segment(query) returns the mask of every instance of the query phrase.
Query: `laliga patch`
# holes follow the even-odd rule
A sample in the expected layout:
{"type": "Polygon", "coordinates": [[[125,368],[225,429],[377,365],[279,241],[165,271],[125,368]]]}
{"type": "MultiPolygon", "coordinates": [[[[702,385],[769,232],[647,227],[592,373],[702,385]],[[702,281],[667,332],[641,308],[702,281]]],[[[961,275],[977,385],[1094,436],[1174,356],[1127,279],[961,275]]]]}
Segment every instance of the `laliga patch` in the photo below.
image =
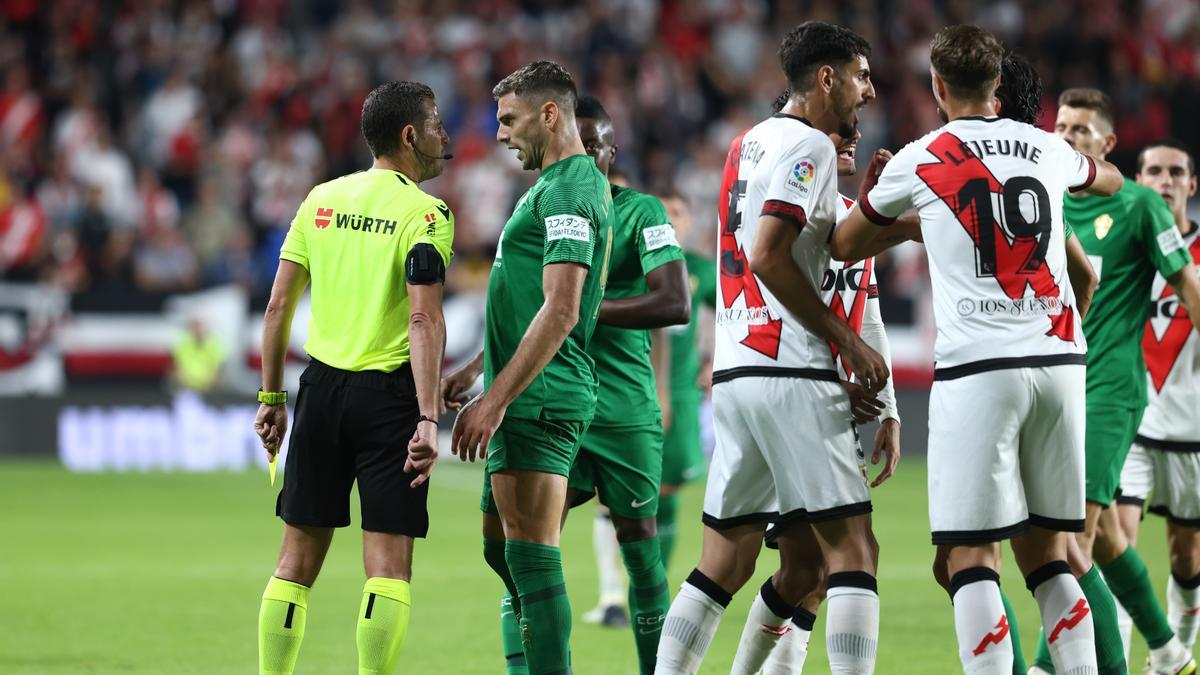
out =
{"type": "Polygon", "coordinates": [[[1172,227],[1170,230],[1164,231],[1157,235],[1157,242],[1161,252],[1164,256],[1169,255],[1174,252],[1185,248],[1185,244],[1179,231],[1176,227],[1172,227]]]}
{"type": "Polygon", "coordinates": [[[545,218],[546,237],[548,241],[555,241],[565,239],[579,241],[586,243],[591,242],[591,232],[590,223],[588,219],[572,215],[560,215],[545,218]]]}
{"type": "Polygon", "coordinates": [[[807,197],[810,191],[811,185],[815,177],[815,166],[810,159],[805,158],[800,160],[794,164],[787,178],[786,183],[787,188],[794,193],[802,197],[807,197]]]}
{"type": "Polygon", "coordinates": [[[645,245],[647,251],[652,251],[669,246],[679,247],[673,228],[670,224],[663,224],[642,229],[645,245]]]}

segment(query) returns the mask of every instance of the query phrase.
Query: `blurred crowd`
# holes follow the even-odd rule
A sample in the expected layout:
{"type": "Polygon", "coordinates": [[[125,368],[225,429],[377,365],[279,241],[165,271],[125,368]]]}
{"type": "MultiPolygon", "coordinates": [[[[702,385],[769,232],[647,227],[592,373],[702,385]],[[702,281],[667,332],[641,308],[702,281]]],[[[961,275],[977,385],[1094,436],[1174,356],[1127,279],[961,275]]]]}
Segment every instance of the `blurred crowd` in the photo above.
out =
{"type": "MultiPolygon", "coordinates": [[[[478,286],[486,276],[497,235],[518,196],[533,179],[495,139],[493,83],[526,61],[549,57],[568,65],[583,91],[598,96],[615,120],[619,168],[637,188],[653,191],[675,188],[689,200],[697,224],[687,246],[713,249],[717,193],[725,152],[732,137],[765,115],[784,84],[775,53],[781,34],[803,20],[823,19],[848,25],[871,41],[873,78],[880,98],[861,115],[860,157],[881,146],[897,148],[939,124],[928,88],[928,40],[944,24],[980,23],[1035,63],[1046,85],[1045,123],[1052,123],[1054,94],[1068,86],[1098,86],[1113,96],[1119,111],[1117,163],[1129,172],[1139,146],[1168,133],[1200,148],[1200,7],[1193,0],[905,0],[593,0],[589,1],[443,0],[6,0],[0,11],[0,279],[47,282],[69,290],[80,304],[120,310],[160,302],[164,295],[219,284],[239,284],[260,301],[269,289],[281,242],[297,205],[313,184],[369,165],[370,157],[358,131],[361,103],[375,83],[408,78],[432,85],[452,140],[446,174],[424,186],[454,208],[458,227],[451,290],[478,286]]],[[[906,303],[920,288],[920,255],[880,262],[889,320],[905,321],[906,303]]]]}

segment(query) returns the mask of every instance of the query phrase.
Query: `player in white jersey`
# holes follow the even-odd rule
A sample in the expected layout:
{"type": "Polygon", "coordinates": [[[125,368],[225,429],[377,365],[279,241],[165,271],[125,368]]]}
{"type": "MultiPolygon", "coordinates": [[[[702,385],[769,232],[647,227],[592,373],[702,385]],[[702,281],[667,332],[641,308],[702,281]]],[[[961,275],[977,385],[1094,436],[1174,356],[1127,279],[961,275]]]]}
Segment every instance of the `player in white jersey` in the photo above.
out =
{"type": "MultiPolygon", "coordinates": [[[[1181,302],[1164,277],[1156,273],[1152,288],[1149,317],[1143,338],[1143,350],[1148,373],[1149,403],[1121,474],[1121,491],[1118,497],[1120,523],[1131,545],[1136,545],[1142,507],[1149,496],[1149,511],[1166,518],[1171,571],[1167,586],[1168,624],[1182,643],[1191,650],[1200,626],[1200,414],[1200,337],[1181,302]]],[[[1139,155],[1137,182],[1160,193],[1170,207],[1185,244],[1195,262],[1200,265],[1200,224],[1187,218],[1187,201],[1198,189],[1193,157],[1179,141],[1165,140],[1147,146],[1139,155]]],[[[1123,637],[1127,654],[1130,630],[1123,625],[1123,637]]]]}
{"type": "Polygon", "coordinates": [[[934,544],[946,547],[960,658],[966,673],[1012,673],[1012,655],[1008,624],[1000,594],[995,542],[1011,538],[1016,559],[1041,609],[1054,660],[1061,673],[1096,673],[1093,632],[1088,603],[1066,560],[1067,537],[1084,526],[1084,384],[1086,348],[1066,268],[1061,196],[1068,188],[1110,194],[1120,188],[1121,176],[1113,166],[1078,154],[1058,138],[1025,124],[995,117],[995,96],[1003,50],[995,37],[975,26],[953,26],[938,32],[930,46],[934,97],[950,123],[903,148],[884,168],[876,184],[836,229],[831,245],[837,258],[852,259],[873,248],[873,239],[895,218],[912,207],[918,210],[932,278],[937,331],[935,376],[929,413],[929,511],[934,544]]]}
{"type": "MultiPolygon", "coordinates": [[[[851,262],[831,261],[824,274],[820,288],[822,300],[837,315],[843,318],[868,345],[882,356],[891,371],[890,348],[880,313],[874,256],[851,262]]],[[[791,625],[782,637],[763,629],[755,612],[761,596],[748,616],[739,647],[739,656],[761,649],[769,649],[770,655],[762,668],[763,675],[781,675],[801,672],[807,655],[807,647],[819,606],[825,596],[824,583],[819,588],[804,598],[793,614],[791,625]]],[[[891,379],[877,395],[872,395],[854,381],[855,377],[832,346],[839,378],[850,395],[855,422],[861,424],[880,419],[880,425],[875,437],[873,462],[877,463],[883,455],[898,460],[900,419],[891,379]],[[896,452],[884,452],[887,447],[895,448],[896,452]]],[[[836,147],[838,176],[852,176],[856,171],[855,158],[857,142],[861,135],[857,130],[851,138],[843,138],[836,133],[829,136],[836,147]]],[[[844,218],[854,201],[839,192],[837,206],[838,219],[844,218]]],[[[773,524],[765,533],[767,548],[778,548],[777,529],[773,524]]],[[[824,562],[817,549],[808,563],[820,569],[824,562]]],[[[874,484],[881,483],[890,470],[886,468],[874,484]]],[[[785,92],[784,103],[791,93],[785,92]]],[[[783,102],[777,102],[777,107],[782,108],[783,102]]]]}
{"type": "MultiPolygon", "coordinates": [[[[658,654],[658,673],[695,673],[730,599],[750,578],[767,522],[780,520],[781,569],[759,592],[767,608],[762,624],[783,633],[796,605],[821,581],[810,565],[796,565],[807,549],[820,547],[829,568],[827,638],[832,671],[842,673],[872,673],[878,632],[878,600],[875,578],[877,545],[871,532],[869,491],[862,474],[848,396],[839,384],[828,342],[837,344],[845,360],[874,394],[889,378],[884,360],[823,304],[816,291],[829,259],[827,240],[836,215],[836,153],[827,133],[854,134],[857,109],[874,97],[867,62],[871,47],[851,30],[813,21],[790,30],[780,48],[781,63],[794,93],[781,113],[752,128],[732,147],[722,191],[728,198],[721,219],[717,333],[714,360],[714,420],[718,445],[710,468],[704,508],[704,543],[700,563],[683,585],[665,621],[658,654]]],[[[754,672],[762,664],[738,661],[733,672],[754,672]]]]}

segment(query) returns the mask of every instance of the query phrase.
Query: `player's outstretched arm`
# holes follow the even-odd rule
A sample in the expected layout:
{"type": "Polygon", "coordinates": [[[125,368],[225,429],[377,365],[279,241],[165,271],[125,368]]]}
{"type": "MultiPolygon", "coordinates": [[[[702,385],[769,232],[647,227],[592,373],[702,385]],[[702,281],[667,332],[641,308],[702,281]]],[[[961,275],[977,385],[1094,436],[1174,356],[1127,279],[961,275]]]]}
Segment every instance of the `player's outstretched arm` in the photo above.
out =
{"type": "Polygon", "coordinates": [[[686,263],[682,260],[673,260],[657,267],[646,274],[648,292],[634,297],[615,299],[604,299],[601,304],[598,319],[602,323],[623,328],[638,329],[660,328],[665,326],[686,324],[690,321],[691,299],[686,263]]]}
{"type": "Polygon", "coordinates": [[[1085,318],[1099,281],[1087,255],[1077,237],[1071,236],[1066,239],[1067,270],[1076,301],[1076,305],[1081,318],[1085,318]]]}
{"type": "Polygon", "coordinates": [[[549,363],[579,320],[579,307],[588,267],[575,263],[552,263],[543,266],[543,286],[544,302],[527,329],[513,357],[496,376],[490,388],[463,407],[455,423],[452,438],[452,451],[462,459],[472,461],[485,455],[488,442],[502,421],[507,407],[549,363]]]}
{"type": "Polygon", "coordinates": [[[777,299],[815,334],[837,345],[847,366],[858,375],[863,385],[872,393],[881,390],[888,380],[888,369],[882,357],[866,345],[845,321],[837,317],[821,299],[792,257],[791,250],[798,233],[794,223],[774,216],[760,216],[750,260],[752,271],[768,288],[777,299]]]}
{"type": "Polygon", "coordinates": [[[410,279],[407,288],[410,305],[409,322],[410,360],[415,384],[419,413],[423,419],[418,422],[416,430],[408,445],[409,456],[404,470],[420,472],[411,485],[415,488],[427,480],[438,458],[436,421],[441,408],[440,375],[445,346],[445,325],[443,313],[443,285],[440,281],[429,283],[415,283],[410,279]]]}
{"type": "Polygon", "coordinates": [[[1112,195],[1120,190],[1124,182],[1124,178],[1116,166],[1102,159],[1091,158],[1096,168],[1096,174],[1091,184],[1084,189],[1086,193],[1106,196],[1112,195]]]}
{"type": "Polygon", "coordinates": [[[891,227],[881,227],[868,220],[857,202],[844,219],[836,225],[830,243],[830,252],[834,259],[844,261],[858,261],[879,253],[907,239],[902,233],[890,233],[891,227]]]}
{"type": "Polygon", "coordinates": [[[1190,263],[1166,279],[1185,308],[1196,330],[1200,331],[1200,277],[1194,264],[1190,263]]]}
{"type": "MultiPolygon", "coordinates": [[[[294,312],[309,281],[309,273],[305,267],[289,260],[280,260],[270,297],[264,317],[262,337],[262,387],[264,391],[275,392],[282,390],[284,365],[294,312]]],[[[287,429],[287,411],[285,405],[272,405],[261,404],[254,422],[254,427],[270,457],[278,452],[287,429]]]]}

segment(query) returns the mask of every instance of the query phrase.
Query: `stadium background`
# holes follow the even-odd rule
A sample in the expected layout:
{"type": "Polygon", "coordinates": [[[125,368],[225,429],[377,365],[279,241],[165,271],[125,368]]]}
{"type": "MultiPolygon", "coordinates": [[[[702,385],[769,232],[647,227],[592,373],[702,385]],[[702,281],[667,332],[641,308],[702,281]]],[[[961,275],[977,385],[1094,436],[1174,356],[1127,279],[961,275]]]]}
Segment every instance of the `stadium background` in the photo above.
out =
{"type": "MultiPolygon", "coordinates": [[[[645,191],[676,188],[689,200],[695,225],[684,245],[712,252],[720,170],[730,138],[762,117],[783,86],[774,51],[783,30],[806,19],[824,19],[850,26],[870,40],[878,100],[861,114],[861,158],[878,146],[895,149],[939,124],[928,88],[927,39],[949,22],[978,22],[1035,63],[1047,87],[1042,126],[1052,124],[1054,95],[1069,85],[1098,86],[1115,98],[1119,144],[1111,159],[1130,175],[1140,146],[1167,134],[1200,148],[1200,5],[1190,0],[819,2],[617,0],[612,2],[129,1],[118,2],[7,0],[0,4],[0,510],[0,672],[244,672],[253,661],[252,615],[279,536],[259,446],[250,429],[259,355],[256,339],[280,244],[296,206],[314,183],[367,166],[370,158],[357,130],[365,93],[384,79],[416,79],[432,85],[452,140],[446,174],[424,186],[450,203],[457,217],[456,257],[447,281],[450,365],[479,349],[482,295],[497,235],[515,200],[533,179],[494,138],[493,82],[527,61],[548,56],[567,64],[584,92],[599,96],[614,118],[620,151],[616,166],[645,191]],[[192,331],[212,338],[189,362],[179,347],[192,331]]],[[[879,259],[882,309],[893,345],[907,459],[894,483],[878,493],[884,608],[880,672],[954,672],[953,633],[946,601],[930,578],[923,487],[924,422],[933,338],[923,254],[911,246],[879,259]]],[[[414,627],[407,649],[411,671],[497,672],[496,587],[480,559],[474,501],[478,470],[446,463],[434,477],[434,537],[418,549],[414,627]]],[[[361,574],[352,530],[342,535],[316,593],[312,625],[301,661],[303,672],[342,672],[353,660],[348,618],[361,574]]],[[[626,634],[576,625],[577,672],[631,672],[634,657],[626,634]]],[[[567,533],[568,575],[576,611],[595,601],[587,518],[577,518],[567,533]]],[[[744,614],[735,603],[705,672],[727,668],[744,614]]],[[[680,581],[698,552],[699,523],[685,520],[671,583],[680,581]]],[[[1160,524],[1143,535],[1152,571],[1165,580],[1160,524]]],[[[303,361],[304,314],[297,318],[289,389],[303,361]]],[[[1035,629],[1036,611],[1019,603],[1026,634],[1035,629]]],[[[684,503],[697,512],[701,487],[693,486],[684,503]]],[[[809,672],[825,667],[817,639],[809,672]]],[[[1004,581],[1019,589],[1011,564],[1004,581]]]]}

